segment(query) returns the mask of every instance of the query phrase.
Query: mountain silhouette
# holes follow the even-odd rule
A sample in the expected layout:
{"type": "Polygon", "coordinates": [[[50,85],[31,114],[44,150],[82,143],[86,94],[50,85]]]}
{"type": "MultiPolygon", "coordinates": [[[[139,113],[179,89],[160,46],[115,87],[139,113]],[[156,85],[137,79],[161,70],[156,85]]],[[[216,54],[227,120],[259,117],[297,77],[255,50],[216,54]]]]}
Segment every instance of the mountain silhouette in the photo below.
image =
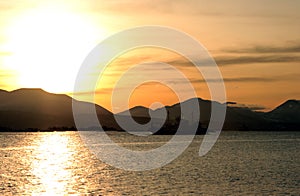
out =
{"type": "Polygon", "coordinates": [[[273,110],[267,113],[266,114],[267,118],[269,118],[279,122],[286,122],[295,123],[300,122],[300,112],[299,114],[300,108],[300,101],[298,100],[288,100],[273,110]]]}
{"type": "MultiPolygon", "coordinates": [[[[49,93],[41,89],[19,89],[14,91],[9,92],[5,91],[0,91],[0,127],[5,127],[18,130],[19,129],[26,129],[30,128],[46,130],[47,129],[57,127],[68,127],[72,128],[75,127],[72,110],[72,98],[66,95],[60,94],[55,94],[49,93]]],[[[117,127],[113,119],[113,114],[101,106],[95,105],[97,114],[100,121],[104,126],[109,127],[117,127]]],[[[82,102],[78,101],[83,107],[87,104],[91,104],[93,103],[82,102]]]]}
{"type": "Polygon", "coordinates": [[[122,111],[124,112],[117,113],[117,115],[130,115],[136,117],[144,117],[148,118],[150,117],[150,113],[149,112],[153,111],[152,109],[142,106],[136,106],[132,108],[127,111],[122,111]],[[128,112],[129,110],[129,114],[128,112]]]}
{"type": "MultiPolygon", "coordinates": [[[[72,110],[72,98],[63,94],[55,94],[49,93],[41,89],[19,89],[11,92],[0,90],[0,131],[21,130],[61,130],[75,130],[75,125],[72,110]]],[[[153,110],[142,106],[137,106],[129,110],[116,114],[125,120],[131,116],[137,122],[141,124],[148,124],[148,131],[152,131],[153,121],[149,125],[150,119],[150,114],[155,117],[154,122],[158,122],[163,126],[155,133],[160,134],[174,134],[179,124],[180,120],[187,123],[190,121],[199,121],[198,128],[198,133],[204,133],[209,124],[211,112],[211,107],[212,101],[199,98],[193,98],[180,103],[153,110]],[[192,113],[195,101],[199,104],[200,112],[200,118],[192,113]],[[181,107],[190,108],[191,113],[187,113],[184,117],[181,112],[181,107]],[[164,111],[166,115],[165,118],[161,118],[164,111]]],[[[236,107],[226,103],[226,115],[223,130],[271,130],[298,130],[300,126],[300,100],[288,100],[269,112],[255,112],[248,108],[236,107]]],[[[102,127],[106,130],[120,130],[121,128],[116,122],[112,113],[101,106],[91,103],[74,100],[82,107],[93,106],[96,108],[97,115],[102,127]]],[[[92,125],[91,127],[84,127],[81,129],[98,129],[92,125]]],[[[214,101],[216,107],[225,105],[214,101]]],[[[88,120],[89,116],[84,116],[88,120]]]]}
{"type": "MultiPolygon", "coordinates": [[[[298,130],[300,126],[300,101],[294,100],[289,100],[287,101],[270,112],[259,112],[253,111],[249,108],[243,107],[226,106],[226,114],[225,121],[223,126],[223,130],[237,130],[241,131],[260,130],[268,131],[293,130],[298,130]]],[[[194,98],[188,100],[181,103],[177,103],[173,105],[164,107],[167,109],[168,116],[165,123],[166,129],[170,128],[170,125],[178,124],[181,117],[181,107],[193,107],[192,102],[196,100],[198,101],[200,110],[199,129],[207,129],[210,119],[211,111],[211,107],[212,101],[206,100],[199,98],[194,98]]],[[[136,117],[138,119],[143,118],[145,123],[149,121],[148,117],[150,111],[154,114],[163,108],[159,108],[153,111],[149,110],[144,107],[135,107],[129,110],[130,113],[137,122],[136,117]]],[[[215,102],[216,107],[223,105],[221,103],[215,102]]],[[[119,113],[119,115],[129,114],[125,112],[119,113]]],[[[168,131],[162,130],[158,133],[163,133],[168,131]]],[[[178,128],[175,125],[174,129],[178,128]]],[[[190,118],[196,118],[191,116],[190,116],[190,118]]],[[[170,134],[170,129],[168,132],[170,134]]]]}

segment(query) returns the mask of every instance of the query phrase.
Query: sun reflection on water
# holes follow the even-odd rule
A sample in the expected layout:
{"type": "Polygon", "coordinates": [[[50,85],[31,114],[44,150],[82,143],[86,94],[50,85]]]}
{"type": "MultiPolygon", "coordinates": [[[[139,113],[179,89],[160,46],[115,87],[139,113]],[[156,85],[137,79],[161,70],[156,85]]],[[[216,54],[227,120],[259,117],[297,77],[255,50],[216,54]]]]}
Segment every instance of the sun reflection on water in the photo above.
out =
{"type": "Polygon", "coordinates": [[[49,133],[47,134],[43,134],[39,141],[40,143],[34,154],[34,159],[32,163],[32,173],[35,177],[32,183],[36,185],[37,189],[33,191],[33,194],[44,195],[54,195],[71,193],[73,192],[68,185],[73,184],[72,179],[72,170],[70,169],[72,165],[73,154],[74,150],[70,149],[69,140],[70,138],[66,135],[54,133],[49,133]]]}

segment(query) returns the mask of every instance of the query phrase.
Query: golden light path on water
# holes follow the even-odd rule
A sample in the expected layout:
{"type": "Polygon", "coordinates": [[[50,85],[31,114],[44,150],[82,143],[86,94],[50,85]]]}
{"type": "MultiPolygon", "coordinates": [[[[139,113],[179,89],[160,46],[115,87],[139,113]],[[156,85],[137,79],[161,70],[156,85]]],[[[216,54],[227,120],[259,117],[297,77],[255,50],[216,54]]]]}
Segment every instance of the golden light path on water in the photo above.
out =
{"type": "Polygon", "coordinates": [[[31,172],[37,178],[33,179],[37,181],[32,184],[40,184],[39,188],[42,188],[42,190],[33,190],[32,193],[34,195],[56,195],[64,193],[71,193],[73,190],[66,190],[71,187],[67,185],[75,183],[72,177],[72,173],[70,168],[73,163],[73,153],[74,151],[69,144],[69,140],[70,138],[65,135],[59,134],[44,134],[40,139],[40,143],[33,155],[34,159],[32,163],[32,168],[31,172]]]}
{"type": "MultiPolygon", "coordinates": [[[[140,172],[133,172],[117,169],[104,163],[91,153],[81,140],[77,132],[54,132],[18,133],[4,132],[0,133],[0,195],[234,195],[238,194],[245,195],[299,195],[299,155],[298,157],[300,136],[299,132],[224,132],[211,152],[204,157],[199,157],[197,152],[204,136],[196,136],[194,141],[184,153],[171,163],[159,169],[140,172]]],[[[169,140],[170,136],[155,135],[149,138],[135,136],[119,132],[121,133],[109,133],[110,137],[124,147],[134,150],[147,150],[156,148],[164,142],[169,140]]]]}

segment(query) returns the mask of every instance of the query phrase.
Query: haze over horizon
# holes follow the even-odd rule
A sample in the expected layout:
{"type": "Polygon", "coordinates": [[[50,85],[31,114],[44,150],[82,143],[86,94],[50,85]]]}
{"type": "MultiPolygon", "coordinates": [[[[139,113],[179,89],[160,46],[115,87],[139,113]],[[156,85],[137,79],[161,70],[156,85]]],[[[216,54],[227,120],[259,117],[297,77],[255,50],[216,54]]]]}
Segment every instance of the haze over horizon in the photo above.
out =
{"type": "MultiPolygon", "coordinates": [[[[289,102],[300,102],[300,100],[296,99],[288,99],[283,102],[277,103],[274,108],[270,108],[269,110],[265,110],[265,108],[261,108],[261,107],[254,104],[249,104],[249,105],[237,103],[237,102],[230,101],[224,102],[218,102],[216,103],[225,104],[230,107],[245,109],[255,112],[260,113],[267,113],[272,111],[284,104],[286,104],[289,102]]],[[[74,99],[73,97],[67,94],[61,93],[53,93],[45,90],[41,88],[18,88],[20,89],[15,89],[10,91],[2,89],[0,89],[0,92],[10,93],[21,92],[23,92],[19,95],[21,95],[26,92],[27,95],[33,92],[32,96],[40,95],[44,96],[48,94],[49,95],[61,96],[61,95],[69,97],[73,99],[74,99]]],[[[145,109],[156,110],[161,108],[165,106],[165,107],[169,107],[174,106],[178,104],[186,102],[193,99],[198,99],[206,102],[207,101],[209,102],[213,100],[204,99],[200,97],[191,97],[193,98],[188,98],[183,100],[180,102],[173,103],[171,104],[167,104],[163,106],[161,105],[153,105],[149,107],[148,107],[141,105],[135,105],[131,107],[129,107],[130,111],[132,109],[136,109],[140,108],[145,109]]],[[[84,101],[81,103],[90,103],[95,104],[114,114],[119,114],[123,113],[127,111],[127,109],[121,111],[117,110],[118,111],[113,111],[109,108],[106,108],[101,105],[100,105],[95,102],[89,102],[84,101]]],[[[76,99],[74,100],[81,101],[76,99]]]]}
{"type": "MultiPolygon", "coordinates": [[[[149,1],[137,2],[132,0],[120,1],[71,1],[45,0],[39,1],[31,0],[25,1],[13,0],[0,2],[0,89],[11,90],[22,88],[41,88],[49,92],[72,95],[74,81],[81,63],[94,46],[110,35],[128,28],[143,25],[160,25],[172,27],[187,33],[195,38],[204,45],[216,61],[223,76],[226,88],[227,100],[266,110],[270,110],[289,99],[300,99],[299,83],[300,79],[300,37],[299,14],[300,2],[289,0],[285,1],[259,0],[248,2],[233,0],[222,3],[214,1],[192,1],[186,2],[165,0],[161,1],[149,1]]],[[[95,102],[111,111],[111,103],[110,98],[113,89],[122,91],[132,82],[124,83],[116,89],[114,85],[123,73],[135,64],[146,62],[160,61],[171,64],[184,73],[193,85],[197,92],[197,96],[206,99],[211,99],[207,86],[200,73],[196,72],[191,63],[183,57],[171,51],[154,48],[142,48],[127,52],[116,59],[108,66],[97,86],[95,102]]],[[[179,102],[174,91],[158,83],[146,83],[135,90],[130,100],[130,107],[140,105],[148,107],[154,102],[159,101],[166,105],[170,105],[179,102]]],[[[153,64],[150,68],[134,74],[133,78],[143,74],[165,74],[168,79],[180,87],[182,82],[179,78],[168,75],[168,70],[163,70],[153,64]]],[[[74,92],[82,95],[82,101],[89,92],[74,92]]],[[[173,40],[180,45],[180,40],[173,40]]],[[[123,111],[122,107],[115,110],[123,111]]],[[[219,82],[212,79],[209,82],[219,82]]]]}

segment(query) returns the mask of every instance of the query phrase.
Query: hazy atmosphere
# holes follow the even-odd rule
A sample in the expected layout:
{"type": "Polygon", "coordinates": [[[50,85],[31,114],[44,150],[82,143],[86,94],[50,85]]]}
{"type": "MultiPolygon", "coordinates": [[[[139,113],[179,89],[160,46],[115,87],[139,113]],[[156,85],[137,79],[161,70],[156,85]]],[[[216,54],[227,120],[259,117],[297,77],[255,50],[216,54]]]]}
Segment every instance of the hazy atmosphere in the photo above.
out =
{"type": "MultiPolygon", "coordinates": [[[[299,12],[300,2],[291,0],[282,1],[266,0],[242,1],[235,0],[223,1],[171,1],[167,0],[157,1],[136,1],[132,0],[120,1],[98,1],[94,0],[82,1],[45,1],[30,1],[12,0],[10,1],[0,1],[0,88],[6,90],[14,90],[20,88],[40,88],[53,93],[64,93],[72,95],[74,83],[78,70],[87,54],[102,40],[112,34],[131,27],[142,25],[162,25],[171,27],[187,33],[202,43],[212,55],[220,69],[224,79],[228,101],[232,101],[244,106],[268,111],[289,99],[300,99],[300,94],[298,85],[300,81],[300,39],[299,12]]],[[[97,94],[95,102],[111,111],[110,98],[115,83],[124,71],[135,64],[151,61],[162,61],[177,67],[185,73],[196,89],[199,97],[210,100],[210,95],[200,73],[193,71],[188,61],[179,55],[167,50],[143,48],[122,55],[110,64],[104,72],[96,90],[97,94]]],[[[149,106],[154,99],[169,105],[177,102],[176,98],[165,87],[149,85],[138,88],[130,101],[131,106],[140,105],[149,106]],[[155,98],[143,97],[144,92],[150,92],[161,95],[155,98]]],[[[152,70],[146,70],[148,74],[155,74],[155,72],[166,73],[156,67],[152,70]]],[[[82,101],[86,92],[74,92],[82,94],[82,101]]],[[[170,79],[176,82],[176,77],[170,79]]],[[[173,40],[180,44],[180,40],[173,40]]],[[[117,108],[120,112],[123,108],[117,108]]]]}
{"type": "Polygon", "coordinates": [[[300,191],[300,32],[300,0],[209,0],[141,0],[0,0],[0,195],[208,195],[299,195],[300,191]]]}

